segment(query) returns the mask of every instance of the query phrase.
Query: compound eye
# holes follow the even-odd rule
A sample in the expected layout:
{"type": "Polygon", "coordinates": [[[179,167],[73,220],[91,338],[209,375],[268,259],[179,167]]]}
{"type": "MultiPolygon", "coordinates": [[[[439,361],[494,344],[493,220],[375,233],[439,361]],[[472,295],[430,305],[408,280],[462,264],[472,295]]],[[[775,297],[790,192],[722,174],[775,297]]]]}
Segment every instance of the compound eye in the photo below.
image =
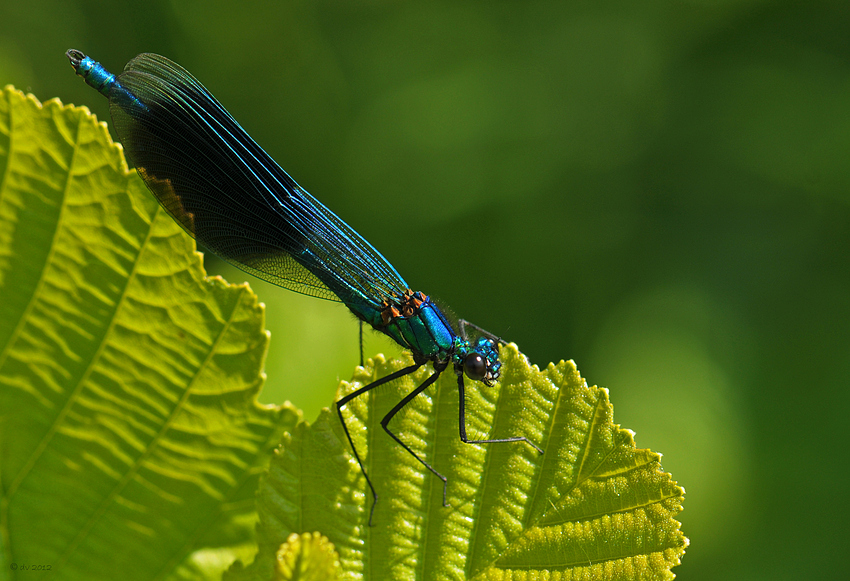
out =
{"type": "Polygon", "coordinates": [[[463,364],[464,372],[471,380],[480,381],[486,377],[488,372],[487,361],[483,356],[475,352],[467,354],[463,364]]]}

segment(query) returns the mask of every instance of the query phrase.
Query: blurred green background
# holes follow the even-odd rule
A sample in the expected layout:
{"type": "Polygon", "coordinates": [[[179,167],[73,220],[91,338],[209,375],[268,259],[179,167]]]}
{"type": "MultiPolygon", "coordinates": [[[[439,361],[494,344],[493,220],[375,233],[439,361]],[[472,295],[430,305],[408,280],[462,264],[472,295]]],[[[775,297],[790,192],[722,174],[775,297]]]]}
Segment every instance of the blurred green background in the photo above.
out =
{"type": "MultiPolygon", "coordinates": [[[[34,0],[0,5],[0,83],[90,108],[108,121],[107,102],[74,75],[63,51],[77,47],[117,73],[129,59],[144,50],[164,54],[191,70],[291,175],[374,244],[416,288],[438,297],[460,315],[514,342],[538,365],[572,357],[590,383],[609,387],[617,422],[635,431],[638,445],[664,453],[664,466],[687,490],[682,529],[692,540],[678,579],[837,579],[846,576],[848,459],[843,426],[850,404],[850,6],[843,2],[700,1],[680,2],[146,2],[128,3],[34,0]]],[[[263,402],[293,400],[312,419],[358,361],[357,326],[344,307],[252,281],[267,310],[272,337],[263,402]]],[[[249,277],[210,261],[208,267],[236,283],[249,277]]],[[[366,355],[394,348],[370,338],[366,355]]]]}

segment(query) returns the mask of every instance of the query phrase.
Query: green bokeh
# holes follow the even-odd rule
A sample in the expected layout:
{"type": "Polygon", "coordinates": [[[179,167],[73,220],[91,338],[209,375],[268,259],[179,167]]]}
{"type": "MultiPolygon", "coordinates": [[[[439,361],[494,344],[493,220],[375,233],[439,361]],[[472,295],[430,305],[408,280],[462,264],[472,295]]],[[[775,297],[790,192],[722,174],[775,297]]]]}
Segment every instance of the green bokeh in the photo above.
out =
{"type": "MultiPolygon", "coordinates": [[[[77,47],[116,71],[140,51],[160,52],[184,65],[207,85],[253,136],[303,185],[379,248],[414,287],[442,299],[459,314],[517,343],[537,364],[572,357],[590,382],[609,387],[617,422],[636,431],[637,444],[665,453],[664,465],[689,492],[681,519],[692,544],[676,573],[679,579],[830,579],[845,569],[848,462],[841,426],[850,408],[850,5],[845,2],[526,2],[477,3],[325,2],[170,2],[122,3],[38,1],[0,5],[0,83],[89,107],[106,121],[107,102],[74,76],[63,52],[77,47]]],[[[291,400],[313,417],[357,361],[357,326],[343,307],[251,282],[266,303],[272,336],[265,401],[291,400]]],[[[242,273],[226,271],[228,281],[248,280],[242,273]]],[[[387,348],[372,342],[366,354],[387,348]]]]}

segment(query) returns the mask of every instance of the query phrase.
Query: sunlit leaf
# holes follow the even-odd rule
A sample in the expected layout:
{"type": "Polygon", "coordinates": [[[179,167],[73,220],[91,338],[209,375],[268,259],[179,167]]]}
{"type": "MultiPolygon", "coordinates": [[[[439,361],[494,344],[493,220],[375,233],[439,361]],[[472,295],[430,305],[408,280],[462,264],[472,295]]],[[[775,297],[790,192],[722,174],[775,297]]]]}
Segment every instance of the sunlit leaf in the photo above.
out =
{"type": "Polygon", "coordinates": [[[271,449],[299,418],[292,408],[259,407],[255,398],[263,383],[261,369],[269,337],[263,329],[263,308],[247,286],[230,286],[220,279],[206,279],[193,243],[155,202],[134,172],[128,172],[120,149],[85,108],[65,106],[55,100],[43,104],[8,87],[0,93],[0,517],[0,569],[33,579],[215,579],[237,556],[249,560],[253,553],[254,491],[271,449]]]}
{"type": "Polygon", "coordinates": [[[332,581],[338,578],[340,572],[338,558],[331,543],[322,535],[309,533],[297,534],[293,533],[277,552],[276,557],[274,581],[332,581]]]}
{"type": "MultiPolygon", "coordinates": [[[[501,349],[504,362],[502,381],[491,389],[476,383],[467,390],[467,428],[471,438],[526,436],[545,450],[542,456],[525,442],[465,445],[458,438],[458,391],[454,373],[443,373],[436,387],[419,396],[389,424],[393,431],[448,479],[448,508],[442,505],[442,483],[385,434],[379,423],[396,402],[422,382],[430,371],[427,367],[351,403],[353,435],[379,496],[372,527],[367,525],[372,498],[346,443],[335,412],[325,411],[312,426],[301,424],[284,442],[259,490],[260,554],[252,569],[257,579],[266,577],[278,546],[293,532],[319,530],[333,542],[348,579],[670,579],[688,543],[674,517],[681,509],[684,492],[661,467],[659,454],[636,448],[632,433],[614,424],[607,390],[588,386],[570,361],[539,370],[529,364],[513,344],[501,349]]],[[[409,364],[410,360],[386,362],[379,357],[340,388],[342,395],[409,364]]]]}

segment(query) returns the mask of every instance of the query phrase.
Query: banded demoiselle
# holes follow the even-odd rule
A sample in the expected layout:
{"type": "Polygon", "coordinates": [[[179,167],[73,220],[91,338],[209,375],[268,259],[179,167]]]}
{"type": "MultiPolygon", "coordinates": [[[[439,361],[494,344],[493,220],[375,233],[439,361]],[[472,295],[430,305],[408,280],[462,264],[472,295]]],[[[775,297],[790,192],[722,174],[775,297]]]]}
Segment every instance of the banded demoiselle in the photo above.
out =
{"type": "Polygon", "coordinates": [[[389,429],[389,422],[407,404],[436,381],[451,364],[457,377],[459,396],[459,435],[464,443],[526,442],[542,454],[542,450],[523,436],[472,440],[466,435],[464,375],[491,387],[500,376],[499,339],[462,319],[455,327],[429,296],[411,289],[391,264],[359,234],[296,183],[235,121],[213,95],[184,68],[164,57],[146,53],[133,58],[119,75],[110,74],[102,65],[73,48],[65,53],[78,75],[109,99],[110,113],[126,156],[160,203],[181,226],[201,244],[231,264],[262,279],[300,293],[344,303],[358,319],[395,340],[413,354],[413,364],[358,389],[335,402],[345,434],[374,498],[369,519],[371,524],[378,496],[355,446],[342,410],[351,400],[375,388],[414,372],[430,361],[434,373],[393,407],[380,422],[384,430],[401,446],[443,482],[443,505],[446,501],[447,480],[389,429]],[[473,340],[467,337],[467,328],[475,329],[478,336],[473,340]]]}

